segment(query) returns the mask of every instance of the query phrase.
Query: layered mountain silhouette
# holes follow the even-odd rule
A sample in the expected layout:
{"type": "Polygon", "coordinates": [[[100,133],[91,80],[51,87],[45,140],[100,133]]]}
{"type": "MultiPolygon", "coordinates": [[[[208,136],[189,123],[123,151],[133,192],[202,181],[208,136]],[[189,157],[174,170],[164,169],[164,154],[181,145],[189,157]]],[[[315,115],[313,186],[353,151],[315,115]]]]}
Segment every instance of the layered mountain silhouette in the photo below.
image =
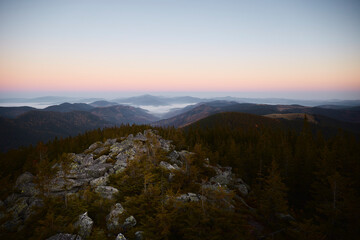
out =
{"type": "Polygon", "coordinates": [[[178,97],[162,97],[150,95],[143,95],[139,96],[126,98],[121,98],[115,99],[112,101],[119,103],[135,105],[140,106],[138,105],[147,106],[164,106],[174,104],[195,103],[206,101],[206,99],[204,99],[193,97],[188,96],[178,97]]]}
{"type": "MultiPolygon", "coordinates": [[[[110,102],[102,100],[89,103],[66,103],[50,106],[44,109],[38,109],[30,107],[0,107],[0,150],[4,151],[24,145],[33,144],[39,141],[47,141],[57,137],[64,137],[81,133],[88,130],[124,124],[151,124],[155,126],[161,126],[186,127],[200,120],[219,113],[233,112],[251,114],[262,116],[270,121],[287,121],[287,126],[298,128],[301,124],[306,114],[309,121],[319,126],[327,132],[333,132],[339,128],[356,134],[360,133],[360,106],[340,106],[326,105],[322,107],[312,107],[297,105],[273,105],[235,102],[222,100],[202,102],[190,105],[183,108],[170,109],[168,113],[162,115],[161,119],[150,112],[138,107],[127,105],[121,105],[114,101],[110,102]]],[[[149,105],[179,103],[179,102],[188,103],[202,100],[199,98],[185,97],[169,98],[147,95],[120,100],[124,101],[131,101],[135,104],[143,104],[147,102],[149,105]]]]}

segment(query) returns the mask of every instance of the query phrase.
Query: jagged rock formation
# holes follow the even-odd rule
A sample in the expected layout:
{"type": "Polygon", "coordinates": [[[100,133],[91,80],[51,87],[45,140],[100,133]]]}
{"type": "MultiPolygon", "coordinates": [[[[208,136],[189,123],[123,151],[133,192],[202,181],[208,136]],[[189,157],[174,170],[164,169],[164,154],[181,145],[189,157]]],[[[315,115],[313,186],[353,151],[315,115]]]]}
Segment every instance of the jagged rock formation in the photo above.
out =
{"type": "Polygon", "coordinates": [[[108,230],[111,231],[115,231],[120,229],[121,225],[119,222],[119,217],[123,214],[124,210],[124,209],[120,203],[116,203],[111,209],[110,213],[107,215],[106,220],[106,225],[108,230]]]}
{"type": "Polygon", "coordinates": [[[89,236],[90,236],[92,229],[93,225],[93,221],[87,214],[87,212],[84,212],[86,213],[80,215],[78,221],[74,224],[75,228],[79,228],[79,232],[78,233],[81,237],[86,238],[89,236]]]}
{"type": "Polygon", "coordinates": [[[64,195],[68,193],[74,193],[85,187],[90,185],[95,191],[105,198],[111,199],[118,191],[117,189],[106,185],[108,180],[109,175],[123,171],[127,166],[129,161],[133,160],[137,155],[144,154],[149,150],[145,143],[149,143],[151,148],[156,140],[160,145],[159,147],[166,151],[169,151],[171,147],[170,141],[163,139],[150,130],[148,130],[143,133],[139,133],[134,137],[131,133],[127,138],[123,138],[119,143],[116,139],[109,139],[104,142],[106,143],[97,142],[89,146],[89,148],[80,154],[68,154],[69,163],[66,170],[62,165],[58,164],[54,165],[54,167],[59,169],[56,174],[56,176],[47,183],[45,183],[48,194],[53,195],[64,195]]]}

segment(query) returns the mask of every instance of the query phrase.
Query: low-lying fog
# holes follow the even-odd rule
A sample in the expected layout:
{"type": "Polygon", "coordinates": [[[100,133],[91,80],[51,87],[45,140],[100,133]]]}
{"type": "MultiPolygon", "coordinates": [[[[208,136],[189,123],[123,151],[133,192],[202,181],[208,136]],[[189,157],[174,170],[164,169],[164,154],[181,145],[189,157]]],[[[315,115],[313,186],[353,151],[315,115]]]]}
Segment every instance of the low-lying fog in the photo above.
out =
{"type": "Polygon", "coordinates": [[[187,103],[183,104],[174,104],[162,106],[147,106],[139,105],[134,107],[138,107],[147,110],[152,114],[160,117],[164,114],[170,111],[171,110],[183,108],[187,106],[197,104],[195,103],[187,103]]]}
{"type": "MultiPolygon", "coordinates": [[[[144,105],[123,104],[118,104],[121,105],[129,105],[134,107],[138,107],[150,111],[148,112],[152,114],[159,117],[167,113],[171,110],[183,108],[187,106],[197,104],[195,103],[184,103],[180,104],[171,104],[162,106],[144,105]]],[[[61,104],[62,103],[44,102],[40,102],[42,103],[36,102],[4,102],[0,104],[1,107],[19,107],[26,106],[35,108],[39,109],[43,109],[50,106],[55,105],[61,104]]],[[[90,102],[86,102],[84,103],[90,104],[90,102]]]]}

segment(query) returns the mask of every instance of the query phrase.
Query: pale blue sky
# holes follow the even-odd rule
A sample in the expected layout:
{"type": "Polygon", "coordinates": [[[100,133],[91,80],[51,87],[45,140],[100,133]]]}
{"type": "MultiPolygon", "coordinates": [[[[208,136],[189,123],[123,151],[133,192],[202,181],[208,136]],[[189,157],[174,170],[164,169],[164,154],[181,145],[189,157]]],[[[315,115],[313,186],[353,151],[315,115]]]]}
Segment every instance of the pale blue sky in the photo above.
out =
{"type": "Polygon", "coordinates": [[[218,89],[222,91],[280,92],[293,91],[322,91],[326,94],[332,92],[360,91],[360,1],[352,0],[287,0],[207,1],[144,0],[118,1],[65,0],[51,1],[0,0],[0,91],[52,91],[56,90],[71,91],[71,84],[78,80],[79,84],[73,89],[79,91],[81,86],[88,85],[83,91],[92,91],[99,88],[98,82],[104,75],[104,90],[137,91],[213,91],[218,89]],[[219,89],[218,81],[222,81],[222,72],[226,73],[223,82],[226,87],[219,89]],[[303,74],[306,79],[300,84],[302,78],[292,76],[303,74]]]}

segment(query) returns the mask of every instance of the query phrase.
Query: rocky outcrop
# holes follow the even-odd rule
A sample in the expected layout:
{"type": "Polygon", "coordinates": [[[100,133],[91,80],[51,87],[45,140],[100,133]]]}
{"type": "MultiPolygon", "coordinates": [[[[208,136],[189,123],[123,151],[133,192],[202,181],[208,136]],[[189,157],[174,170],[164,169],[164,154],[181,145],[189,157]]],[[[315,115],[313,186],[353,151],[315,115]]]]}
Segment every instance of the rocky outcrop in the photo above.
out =
{"type": "Polygon", "coordinates": [[[120,203],[116,203],[111,209],[110,213],[107,215],[106,220],[106,225],[108,230],[112,232],[114,231],[118,231],[120,229],[121,225],[119,221],[119,217],[123,214],[124,210],[124,209],[120,203]]]}
{"type": "Polygon", "coordinates": [[[78,234],[83,238],[87,238],[91,233],[93,225],[93,220],[89,217],[88,216],[86,211],[85,213],[80,215],[78,220],[74,225],[75,228],[79,228],[78,234]]]}
{"type": "Polygon", "coordinates": [[[57,234],[51,237],[46,239],[47,240],[82,240],[82,238],[78,235],[68,234],[64,233],[61,233],[57,234]]]}
{"type": "MultiPolygon", "coordinates": [[[[189,168],[189,159],[193,153],[184,150],[180,151],[175,151],[169,140],[163,139],[152,130],[147,130],[143,132],[118,139],[109,139],[104,142],[97,142],[91,145],[81,154],[68,153],[66,162],[54,164],[53,169],[57,170],[55,175],[41,186],[46,197],[51,197],[55,196],[64,197],[65,202],[72,198],[83,198],[83,190],[90,191],[99,195],[102,201],[114,200],[120,190],[107,185],[112,175],[124,171],[130,163],[144,154],[149,154],[157,147],[168,154],[164,161],[153,163],[158,167],[168,170],[168,180],[172,181],[175,175],[180,173],[185,174],[189,168]]],[[[27,172],[19,176],[14,187],[14,192],[5,200],[0,202],[0,207],[5,208],[7,212],[0,212],[0,218],[11,216],[1,227],[11,231],[18,231],[26,220],[33,215],[37,207],[44,203],[37,197],[40,193],[34,181],[37,177],[27,172]]],[[[250,188],[240,179],[233,176],[231,167],[211,166],[208,159],[204,166],[212,169],[215,174],[207,182],[197,183],[201,188],[201,194],[189,192],[182,193],[173,199],[181,206],[185,203],[204,201],[212,204],[219,199],[214,197],[219,190],[234,194],[242,200],[249,192],[250,188]]],[[[116,239],[126,239],[119,231],[129,232],[127,231],[136,226],[137,222],[134,216],[125,215],[126,211],[120,203],[116,203],[111,209],[105,220],[108,233],[117,235],[116,239]],[[129,216],[124,220],[125,216],[129,216]]],[[[85,239],[90,236],[94,222],[86,213],[80,215],[73,227],[78,228],[78,235],[60,233],[48,239],[54,240],[74,240],[85,239]]],[[[224,198],[219,201],[227,202],[224,207],[233,208],[231,200],[224,198]]],[[[139,240],[143,239],[143,232],[138,230],[135,234],[135,239],[139,240]]]]}
{"type": "MultiPolygon", "coordinates": [[[[83,153],[77,154],[71,153],[67,155],[70,163],[67,170],[63,169],[60,164],[55,164],[54,167],[59,169],[54,178],[47,182],[44,186],[49,195],[61,195],[65,196],[68,193],[75,193],[89,186],[93,188],[95,192],[99,193],[102,197],[111,199],[118,190],[106,185],[108,181],[108,177],[113,174],[118,173],[126,169],[128,163],[134,159],[138,155],[143,154],[148,152],[148,146],[152,147],[156,145],[168,152],[172,148],[171,141],[163,139],[152,130],[145,130],[144,133],[138,133],[135,137],[131,134],[119,142],[115,139],[109,139],[104,142],[106,143],[98,142],[90,145],[83,153]]],[[[35,186],[30,182],[33,177],[30,173],[25,173],[19,181],[17,188],[27,194],[32,194],[36,193],[36,189],[31,187],[35,186]]],[[[178,169],[179,167],[173,164],[168,165],[164,162],[163,164],[165,167],[178,169]]]]}

